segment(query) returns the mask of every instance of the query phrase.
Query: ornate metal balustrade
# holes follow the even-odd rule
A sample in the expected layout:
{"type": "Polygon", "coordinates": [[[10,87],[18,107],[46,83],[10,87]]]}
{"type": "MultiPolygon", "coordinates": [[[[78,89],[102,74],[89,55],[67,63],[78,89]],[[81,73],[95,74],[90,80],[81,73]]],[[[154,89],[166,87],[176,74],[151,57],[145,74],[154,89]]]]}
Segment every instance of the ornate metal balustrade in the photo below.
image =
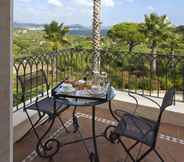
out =
{"type": "Polygon", "coordinates": [[[106,63],[102,63],[103,66],[108,64],[109,70],[109,74],[111,75],[111,79],[116,88],[124,90],[127,89],[131,90],[137,93],[151,96],[156,97],[163,97],[166,91],[171,87],[175,87],[176,91],[175,100],[180,101],[184,101],[184,56],[175,55],[167,54],[162,54],[152,55],[148,53],[128,53],[121,51],[112,51],[110,52],[105,52],[106,56],[102,56],[106,63]]]}
{"type": "MultiPolygon", "coordinates": [[[[113,86],[118,89],[123,90],[129,89],[138,93],[156,97],[163,97],[166,90],[172,86],[176,88],[177,92],[175,98],[176,100],[184,102],[184,56],[163,55],[154,55],[142,53],[129,53],[121,51],[115,51],[108,49],[105,50],[101,50],[101,70],[109,73],[109,77],[112,81],[113,86]]],[[[27,73],[31,73],[40,70],[44,70],[48,78],[50,89],[62,80],[67,77],[71,79],[79,79],[85,77],[92,77],[90,72],[92,65],[92,50],[82,49],[67,49],[60,51],[41,55],[24,57],[15,59],[14,63],[13,76],[13,86],[14,106],[17,111],[21,106],[22,100],[21,98],[22,94],[20,84],[18,80],[19,75],[25,76],[27,73]]],[[[30,103],[34,100],[35,96],[40,95],[39,91],[42,91],[47,88],[43,86],[38,86],[38,87],[30,89],[30,93],[26,96],[27,100],[26,104],[30,103]]]]}
{"type": "MultiPolygon", "coordinates": [[[[72,79],[78,79],[85,75],[89,68],[91,61],[89,55],[91,53],[90,50],[67,49],[67,50],[60,51],[41,55],[24,57],[22,58],[15,59],[14,63],[13,74],[13,99],[14,107],[17,111],[21,106],[22,100],[21,95],[22,97],[22,93],[20,85],[18,78],[19,75],[25,76],[26,74],[41,70],[44,70],[48,78],[50,89],[53,87],[63,79],[68,77],[72,79]]],[[[40,95],[40,92],[44,90],[46,91],[46,87],[42,86],[38,86],[35,88],[31,88],[29,93],[28,93],[26,97],[27,99],[26,105],[30,103],[34,100],[35,96],[40,95]]]]}

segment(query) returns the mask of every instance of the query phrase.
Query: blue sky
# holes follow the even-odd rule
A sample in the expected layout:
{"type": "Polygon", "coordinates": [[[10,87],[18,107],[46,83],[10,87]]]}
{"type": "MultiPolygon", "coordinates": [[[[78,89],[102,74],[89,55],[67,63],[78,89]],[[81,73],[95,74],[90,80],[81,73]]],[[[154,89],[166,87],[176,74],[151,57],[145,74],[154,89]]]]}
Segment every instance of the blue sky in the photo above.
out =
{"type": "MultiPolygon", "coordinates": [[[[54,20],[61,22],[63,22],[68,25],[73,24],[81,24],[87,26],[91,26],[92,14],[92,0],[14,0],[14,21],[21,22],[38,23],[38,24],[51,22],[49,21],[54,20]]],[[[102,0],[102,26],[110,26],[117,23],[122,22],[134,21],[135,22],[142,22],[144,19],[144,15],[154,11],[160,15],[163,14],[167,14],[169,18],[173,24],[178,25],[184,24],[184,13],[183,9],[184,5],[184,0],[102,0]]]]}

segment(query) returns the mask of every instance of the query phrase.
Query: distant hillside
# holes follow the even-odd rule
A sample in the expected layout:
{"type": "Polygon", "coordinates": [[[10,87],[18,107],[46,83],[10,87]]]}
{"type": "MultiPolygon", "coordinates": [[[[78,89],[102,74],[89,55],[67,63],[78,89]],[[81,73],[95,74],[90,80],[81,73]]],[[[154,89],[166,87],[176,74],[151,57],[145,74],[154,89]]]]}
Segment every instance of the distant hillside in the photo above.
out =
{"type": "MultiPolygon", "coordinates": [[[[70,28],[69,34],[74,35],[87,36],[91,36],[92,34],[92,30],[89,28],[80,28],[76,29],[70,28]]],[[[102,29],[101,31],[101,35],[105,36],[108,30],[109,29],[102,29]]]]}
{"type": "MultiPolygon", "coordinates": [[[[90,36],[92,31],[90,27],[83,26],[79,24],[75,24],[71,25],[68,25],[68,26],[70,30],[69,34],[74,35],[86,36],[90,36]]],[[[44,26],[44,24],[40,24],[26,23],[19,23],[15,22],[14,24],[14,28],[22,29],[35,30],[43,30],[44,26]]],[[[107,31],[108,31],[109,27],[102,27],[101,33],[103,36],[106,35],[107,31]]]]}
{"type": "Polygon", "coordinates": [[[44,24],[40,24],[28,23],[22,23],[14,22],[13,26],[14,24],[14,28],[22,28],[26,29],[33,28],[43,28],[44,24]]]}
{"type": "Polygon", "coordinates": [[[90,27],[86,27],[79,24],[71,24],[73,25],[69,25],[67,26],[71,29],[69,30],[88,30],[89,28],[90,27]]]}

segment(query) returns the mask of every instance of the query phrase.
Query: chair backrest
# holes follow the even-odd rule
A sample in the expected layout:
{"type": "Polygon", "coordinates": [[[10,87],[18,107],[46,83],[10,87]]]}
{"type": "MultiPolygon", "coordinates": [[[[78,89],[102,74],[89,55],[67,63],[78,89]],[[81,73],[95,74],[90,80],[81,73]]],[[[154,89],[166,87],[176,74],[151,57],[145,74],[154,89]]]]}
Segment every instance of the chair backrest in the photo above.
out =
{"type": "Polygon", "coordinates": [[[155,137],[154,146],[156,145],[157,137],[159,129],[162,116],[163,113],[168,106],[172,105],[174,96],[175,94],[175,90],[176,89],[172,88],[168,90],[167,90],[165,94],[163,99],[162,104],[160,107],[160,111],[156,125],[155,129],[156,127],[155,137]]]}
{"type": "MultiPolygon", "coordinates": [[[[24,103],[26,99],[25,95],[27,94],[28,90],[29,91],[40,86],[45,86],[44,85],[46,86],[47,95],[48,94],[49,86],[47,78],[45,72],[43,70],[40,70],[26,74],[22,75],[19,75],[18,78],[21,86],[22,92],[22,99],[24,103]]],[[[45,92],[44,91],[43,87],[41,88],[41,93],[45,92]]]]}
{"type": "Polygon", "coordinates": [[[160,108],[160,111],[163,112],[168,106],[172,105],[174,96],[175,94],[175,90],[176,89],[172,88],[170,89],[166,92],[162,102],[162,104],[160,108]]]}

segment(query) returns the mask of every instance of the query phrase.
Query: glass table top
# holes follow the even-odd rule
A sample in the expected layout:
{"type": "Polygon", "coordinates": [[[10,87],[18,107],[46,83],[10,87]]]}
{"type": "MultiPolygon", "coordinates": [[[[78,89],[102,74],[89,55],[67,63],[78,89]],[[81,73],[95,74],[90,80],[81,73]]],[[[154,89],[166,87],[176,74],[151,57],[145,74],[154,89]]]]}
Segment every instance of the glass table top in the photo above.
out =
{"type": "Polygon", "coordinates": [[[80,89],[74,88],[67,85],[66,87],[71,87],[69,88],[65,88],[65,84],[63,87],[63,82],[59,84],[52,90],[52,96],[56,98],[57,99],[61,100],[66,104],[73,106],[88,106],[101,104],[111,100],[115,97],[116,93],[115,89],[112,87],[110,83],[109,83],[104,87],[102,87],[98,89],[94,88],[80,89]]]}

